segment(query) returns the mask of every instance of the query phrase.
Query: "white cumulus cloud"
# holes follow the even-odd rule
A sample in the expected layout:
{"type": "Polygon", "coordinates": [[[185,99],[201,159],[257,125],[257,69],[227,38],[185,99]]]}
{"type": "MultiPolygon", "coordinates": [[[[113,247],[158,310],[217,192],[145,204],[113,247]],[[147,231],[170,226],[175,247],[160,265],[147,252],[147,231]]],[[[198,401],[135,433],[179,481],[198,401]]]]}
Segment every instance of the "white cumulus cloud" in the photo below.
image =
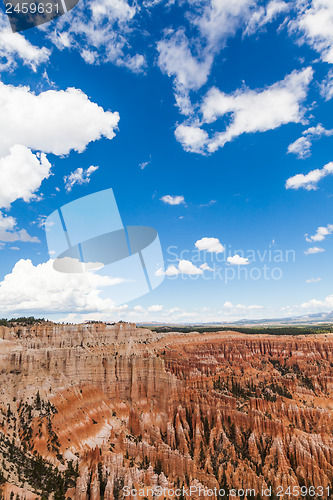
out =
{"type": "Polygon", "coordinates": [[[167,269],[164,272],[162,269],[158,269],[155,273],[158,277],[163,275],[167,276],[188,275],[202,275],[204,271],[212,271],[212,269],[205,263],[198,267],[190,261],[184,259],[179,261],[178,266],[173,264],[169,265],[167,269]]]}
{"type": "Polygon", "coordinates": [[[149,312],[159,312],[163,310],[163,305],[151,305],[153,306],[149,306],[148,309],[149,312]]]}
{"type": "Polygon", "coordinates": [[[198,250],[207,251],[213,253],[220,253],[224,251],[225,249],[223,245],[220,242],[218,238],[210,237],[204,237],[195,242],[195,246],[198,250]]]}
{"type": "Polygon", "coordinates": [[[333,308],[333,295],[328,295],[328,296],[323,299],[325,300],[313,299],[312,299],[308,301],[301,304],[301,309],[303,309],[313,311],[320,311],[327,310],[331,311],[333,308]]]}
{"type": "MultiPolygon", "coordinates": [[[[33,199],[37,199],[35,194],[44,179],[49,178],[51,166],[44,153],[52,153],[56,155],[68,154],[72,150],[82,152],[89,142],[105,137],[110,140],[114,137],[119,119],[119,113],[107,111],[90,100],[80,89],[70,88],[64,91],[50,90],[36,94],[28,87],[7,85],[0,81],[0,206],[7,207],[17,199],[21,198],[27,202],[33,199]],[[35,155],[32,150],[39,151],[35,155]]],[[[86,183],[92,172],[82,173],[86,183]]],[[[78,182],[79,172],[75,173],[77,183],[78,182]]],[[[70,185],[74,178],[67,179],[70,185]]]]}
{"type": "Polygon", "coordinates": [[[191,152],[200,153],[204,152],[206,146],[209,140],[209,137],[207,132],[199,127],[194,125],[189,125],[181,124],[177,126],[175,132],[175,136],[178,142],[181,144],[185,151],[191,152]]]}
{"type": "Polygon", "coordinates": [[[172,205],[176,205],[185,204],[185,201],[184,196],[180,195],[174,195],[176,196],[170,195],[165,195],[160,198],[161,202],[162,201],[166,204],[172,205]]]}
{"type": "Polygon", "coordinates": [[[263,309],[263,306],[255,304],[248,305],[240,304],[233,304],[229,301],[226,301],[223,306],[226,310],[231,311],[247,311],[263,309]]]}
{"type": "Polygon", "coordinates": [[[23,313],[36,313],[44,315],[61,312],[95,312],[112,311],[114,303],[110,298],[101,299],[100,292],[107,287],[115,285],[122,282],[121,278],[111,278],[107,276],[101,276],[92,272],[86,273],[62,273],[54,270],[52,260],[34,266],[30,260],[21,259],[15,265],[11,272],[5,276],[0,285],[0,300],[2,312],[12,314],[16,312],[23,313]]]}
{"type": "Polygon", "coordinates": [[[305,251],[304,250],[305,255],[315,254],[324,252],[325,250],[323,248],[314,246],[309,248],[305,251]]]}
{"type": "Polygon", "coordinates": [[[287,179],[286,184],[286,189],[298,189],[302,188],[309,191],[318,189],[318,185],[319,181],[329,175],[333,175],[333,162],[327,164],[321,169],[316,169],[311,171],[307,174],[297,174],[294,176],[287,179]]]}
{"type": "Polygon", "coordinates": [[[333,225],[329,223],[326,227],[320,226],[317,230],[315,234],[311,236],[307,235],[305,235],[306,239],[306,241],[311,242],[315,242],[322,241],[326,238],[325,237],[333,233],[333,225]]]}
{"type": "Polygon", "coordinates": [[[251,262],[249,262],[248,258],[241,257],[241,256],[237,254],[233,256],[229,256],[227,259],[227,262],[231,265],[247,265],[251,262]]]}
{"type": "Polygon", "coordinates": [[[22,145],[16,144],[10,148],[8,155],[0,158],[0,207],[10,207],[11,203],[18,199],[22,199],[27,202],[36,198],[35,190],[38,190],[43,179],[49,178],[51,166],[44,153],[33,154],[30,149],[22,145]]]}
{"type": "Polygon", "coordinates": [[[20,144],[31,149],[59,155],[67,154],[72,150],[82,152],[89,142],[105,137],[111,140],[115,135],[119,119],[119,113],[106,111],[95,103],[89,100],[88,96],[79,89],[71,88],[64,90],[50,90],[37,94],[31,91],[29,87],[6,85],[0,81],[0,127],[2,132],[0,136],[0,155],[6,154],[14,144],[20,144]]]}

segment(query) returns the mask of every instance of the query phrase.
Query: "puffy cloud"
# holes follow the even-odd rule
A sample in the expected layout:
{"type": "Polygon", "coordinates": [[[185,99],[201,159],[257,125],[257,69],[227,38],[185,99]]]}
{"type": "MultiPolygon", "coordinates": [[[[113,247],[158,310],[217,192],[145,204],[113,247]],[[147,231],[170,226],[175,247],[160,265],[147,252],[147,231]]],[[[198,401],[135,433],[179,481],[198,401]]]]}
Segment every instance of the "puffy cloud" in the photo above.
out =
{"type": "Polygon", "coordinates": [[[310,156],[311,156],[311,149],[312,143],[311,138],[307,136],[304,136],[299,138],[294,142],[289,145],[288,148],[287,152],[295,154],[299,159],[304,159],[310,156]]]}
{"type": "Polygon", "coordinates": [[[82,184],[86,184],[90,182],[90,178],[93,172],[95,172],[100,167],[96,166],[93,166],[93,165],[84,170],[84,169],[80,167],[78,168],[68,176],[64,176],[65,190],[68,192],[70,192],[75,184],[82,185],[82,184]]]}
{"type": "Polygon", "coordinates": [[[16,225],[16,220],[14,217],[10,216],[4,215],[0,212],[0,230],[3,231],[10,231],[14,229],[16,225]]]}
{"type": "Polygon", "coordinates": [[[204,122],[209,123],[215,122],[219,118],[231,114],[230,123],[224,132],[218,133],[208,145],[208,151],[213,152],[244,133],[264,132],[292,122],[297,123],[302,122],[305,110],[301,104],[306,97],[308,86],[313,76],[313,69],[309,67],[301,71],[294,71],[282,80],[262,90],[257,91],[244,88],[228,95],[215,88],[210,89],[203,102],[201,108],[204,122]]]}
{"type": "Polygon", "coordinates": [[[307,175],[301,174],[297,174],[294,176],[287,179],[286,184],[286,189],[298,189],[302,188],[306,190],[314,190],[318,189],[317,185],[319,181],[329,175],[333,175],[333,162],[327,164],[321,169],[317,169],[310,171],[307,175]]]}
{"type": "Polygon", "coordinates": [[[203,273],[203,269],[199,268],[189,261],[187,260],[180,260],[178,265],[178,269],[180,274],[194,275],[203,273]]]}
{"type": "Polygon", "coordinates": [[[159,268],[155,273],[156,276],[164,276],[162,275],[171,276],[175,276],[179,274],[179,272],[178,268],[174,265],[170,265],[164,272],[162,268],[159,268]]]}
{"type": "Polygon", "coordinates": [[[153,306],[149,306],[148,309],[149,312],[159,312],[163,310],[163,305],[151,305],[153,306]]]}
{"type": "Polygon", "coordinates": [[[205,263],[197,267],[191,262],[187,260],[180,260],[177,266],[173,264],[168,266],[168,268],[164,271],[161,269],[159,269],[154,273],[158,276],[164,275],[166,276],[189,275],[202,275],[205,270],[213,271],[206,263],[205,263]]]}
{"type": "Polygon", "coordinates": [[[59,155],[67,154],[72,150],[82,152],[89,142],[105,137],[111,139],[115,136],[115,132],[119,119],[119,113],[106,111],[95,103],[89,100],[88,96],[79,89],[69,88],[64,91],[50,90],[36,94],[29,89],[29,87],[6,85],[0,81],[0,125],[2,132],[0,136],[0,155],[6,154],[14,144],[20,144],[31,149],[59,155]]]}
{"type": "Polygon", "coordinates": [[[320,278],[310,278],[312,279],[308,279],[307,278],[306,283],[316,283],[322,281],[322,279],[320,278]]]}
{"type": "Polygon", "coordinates": [[[204,270],[203,271],[207,270],[208,271],[213,271],[213,269],[206,263],[204,263],[200,265],[200,269],[204,270]]]}
{"type": "Polygon", "coordinates": [[[319,139],[323,136],[329,136],[333,135],[333,130],[328,130],[324,128],[320,123],[315,127],[311,127],[306,130],[302,132],[302,136],[288,146],[288,153],[296,154],[299,159],[304,159],[311,156],[311,149],[312,143],[314,139],[319,139]]]}
{"type": "Polygon", "coordinates": [[[318,228],[315,234],[311,236],[307,235],[305,235],[306,239],[306,241],[311,242],[315,242],[322,241],[326,238],[325,237],[333,233],[333,224],[329,224],[325,227],[321,227],[323,226],[318,227],[318,228]]]}
{"type": "Polygon", "coordinates": [[[292,31],[297,31],[301,36],[300,41],[308,43],[313,49],[320,53],[322,60],[329,63],[333,63],[333,32],[332,28],[333,22],[333,4],[331,0],[299,0],[295,3],[298,9],[298,15],[296,20],[290,22],[289,26],[292,31]]]}
{"type": "Polygon", "coordinates": [[[180,195],[175,196],[169,195],[165,195],[161,197],[160,200],[167,204],[172,205],[176,205],[185,204],[185,201],[184,196],[180,195]]]}
{"type": "Polygon", "coordinates": [[[177,266],[172,264],[167,267],[167,269],[163,270],[162,268],[158,268],[155,272],[155,275],[158,276],[177,276],[179,273],[180,275],[179,270],[177,266]]]}
{"type": "Polygon", "coordinates": [[[11,147],[8,155],[0,158],[0,207],[9,207],[11,203],[20,198],[27,202],[37,197],[35,192],[40,186],[43,179],[48,178],[50,174],[51,165],[47,159],[44,153],[33,154],[27,147],[20,145],[15,145],[11,147]]]}
{"type": "Polygon", "coordinates": [[[203,153],[208,142],[209,138],[208,133],[204,130],[197,126],[181,124],[182,125],[178,125],[175,131],[175,136],[177,140],[183,147],[185,151],[199,153],[203,153]]]}
{"type": "Polygon", "coordinates": [[[231,265],[247,265],[251,262],[249,262],[248,258],[241,257],[241,256],[237,254],[233,256],[229,256],[227,259],[227,262],[231,265]]]}
{"type": "Polygon", "coordinates": [[[333,295],[328,295],[324,300],[312,299],[308,301],[301,304],[300,308],[304,310],[304,309],[312,311],[316,310],[317,311],[329,310],[330,312],[333,308],[333,295]]]}
{"type": "Polygon", "coordinates": [[[51,52],[45,47],[40,48],[33,45],[23,37],[25,36],[18,33],[13,33],[9,25],[8,18],[3,12],[0,12],[0,62],[0,70],[13,70],[17,65],[18,59],[25,65],[30,66],[33,71],[36,71],[38,66],[48,60],[51,52]]]}
{"type": "Polygon", "coordinates": [[[263,309],[263,306],[255,304],[249,305],[248,306],[243,304],[235,304],[235,305],[228,301],[226,301],[223,307],[229,311],[236,311],[238,310],[243,311],[247,311],[263,309]]]}
{"type": "Polygon", "coordinates": [[[138,305],[134,307],[134,311],[139,312],[144,312],[144,308],[142,306],[138,305]]]}
{"type": "MultiPolygon", "coordinates": [[[[44,153],[52,153],[56,155],[68,154],[72,150],[82,152],[89,142],[97,140],[103,137],[110,139],[114,137],[119,119],[118,113],[107,111],[93,102],[79,89],[70,88],[64,91],[50,90],[36,94],[27,87],[6,85],[0,81],[0,125],[2,132],[0,136],[0,207],[9,207],[11,203],[20,198],[27,202],[37,198],[35,193],[39,188],[43,179],[49,178],[51,166],[44,153]],[[42,151],[35,155],[31,150],[42,151]]],[[[72,182],[80,182],[80,168],[66,179],[69,187],[72,182]]],[[[88,182],[89,177],[95,167],[91,167],[85,172],[81,172],[82,182],[88,182]]]]}
{"type": "Polygon", "coordinates": [[[178,125],[175,131],[175,137],[182,145],[185,150],[198,153],[213,152],[244,133],[263,132],[277,128],[284,124],[291,123],[299,123],[304,121],[305,109],[302,104],[306,97],[308,86],[313,76],[313,69],[309,67],[299,71],[295,71],[288,75],[282,80],[262,90],[252,90],[246,87],[242,88],[231,94],[227,94],[214,87],[209,90],[203,100],[201,107],[202,119],[200,123],[198,118],[189,120],[185,123],[178,125]],[[231,117],[225,132],[217,132],[211,139],[204,128],[204,124],[210,124],[227,115],[231,117]]]}
{"type": "Polygon", "coordinates": [[[52,260],[35,266],[28,260],[21,259],[15,265],[11,272],[5,276],[0,285],[0,300],[2,311],[10,313],[36,313],[44,315],[61,312],[66,313],[112,311],[115,303],[109,298],[101,299],[100,294],[105,288],[122,282],[122,278],[111,278],[107,276],[101,276],[92,272],[71,274],[54,271],[52,260]]]}
{"type": "Polygon", "coordinates": [[[213,253],[220,253],[224,251],[225,249],[223,245],[220,242],[218,238],[210,237],[203,237],[202,239],[198,240],[195,242],[195,246],[198,250],[207,251],[213,253]]]}
{"type": "Polygon", "coordinates": [[[305,251],[304,252],[305,255],[315,254],[324,252],[325,250],[322,248],[318,247],[314,246],[316,247],[311,247],[309,248],[305,251]]]}

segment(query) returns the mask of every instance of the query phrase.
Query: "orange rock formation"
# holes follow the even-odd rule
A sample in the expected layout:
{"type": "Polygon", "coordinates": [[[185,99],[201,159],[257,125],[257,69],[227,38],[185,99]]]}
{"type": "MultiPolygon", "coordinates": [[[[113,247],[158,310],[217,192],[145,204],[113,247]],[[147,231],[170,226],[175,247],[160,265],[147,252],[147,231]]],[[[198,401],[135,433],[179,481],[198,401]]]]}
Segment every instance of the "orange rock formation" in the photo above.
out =
{"type": "MultiPolygon", "coordinates": [[[[114,324],[60,325],[42,323],[31,327],[0,327],[0,488],[6,500],[12,493],[22,499],[45,498],[83,500],[116,500],[124,497],[124,491],[141,490],[141,498],[151,498],[153,487],[166,488],[160,499],[171,497],[168,490],[185,487],[180,498],[187,498],[186,489],[192,486],[192,498],[202,498],[208,490],[222,491],[213,498],[332,498],[333,458],[333,335],[297,336],[254,336],[232,332],[177,334],[159,334],[124,323],[114,324]]],[[[140,498],[130,494],[127,498],[140,498]]]]}

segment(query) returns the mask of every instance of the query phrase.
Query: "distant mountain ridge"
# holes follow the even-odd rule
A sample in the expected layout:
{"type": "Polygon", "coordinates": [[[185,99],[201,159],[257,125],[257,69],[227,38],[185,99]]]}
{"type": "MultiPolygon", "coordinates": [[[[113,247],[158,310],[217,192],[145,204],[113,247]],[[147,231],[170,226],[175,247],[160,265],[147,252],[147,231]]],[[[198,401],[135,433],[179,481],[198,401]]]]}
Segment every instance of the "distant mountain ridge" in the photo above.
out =
{"type": "Polygon", "coordinates": [[[242,319],[237,321],[227,322],[229,321],[221,322],[211,322],[189,323],[166,323],[160,322],[140,323],[136,323],[139,325],[152,325],[157,326],[172,325],[176,325],[215,326],[223,325],[221,326],[246,325],[282,325],[280,326],[289,325],[301,325],[333,323],[333,311],[299,316],[280,318],[274,318],[266,319],[268,318],[252,319],[242,319]]]}

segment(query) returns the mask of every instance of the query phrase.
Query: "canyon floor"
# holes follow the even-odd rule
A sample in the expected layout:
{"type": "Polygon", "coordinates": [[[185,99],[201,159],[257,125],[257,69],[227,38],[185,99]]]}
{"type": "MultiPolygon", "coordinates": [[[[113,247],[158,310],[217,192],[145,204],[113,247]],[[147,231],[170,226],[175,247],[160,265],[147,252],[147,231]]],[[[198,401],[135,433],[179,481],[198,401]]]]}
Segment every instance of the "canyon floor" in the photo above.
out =
{"type": "Polygon", "coordinates": [[[158,498],[190,498],[187,488],[191,488],[191,498],[205,498],[214,490],[213,499],[248,499],[333,498],[333,334],[286,336],[240,334],[235,331],[210,333],[155,333],[128,323],[69,325],[40,322],[29,326],[0,326],[0,499],[106,500],[155,498],[153,490],[163,492],[158,498]]]}

